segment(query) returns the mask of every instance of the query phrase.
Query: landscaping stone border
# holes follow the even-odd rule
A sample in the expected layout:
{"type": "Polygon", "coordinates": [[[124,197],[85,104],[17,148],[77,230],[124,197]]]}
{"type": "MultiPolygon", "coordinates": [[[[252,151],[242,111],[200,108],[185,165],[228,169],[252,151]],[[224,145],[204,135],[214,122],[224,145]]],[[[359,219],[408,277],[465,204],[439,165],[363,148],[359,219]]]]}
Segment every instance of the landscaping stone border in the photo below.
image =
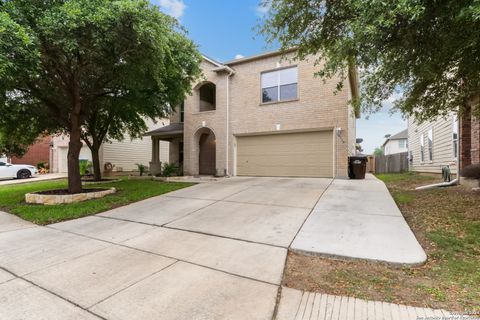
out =
{"type": "Polygon", "coordinates": [[[109,188],[107,189],[101,189],[97,192],[89,192],[73,194],[61,195],[30,193],[25,194],[25,200],[27,203],[34,204],[55,205],[60,204],[66,204],[79,202],[93,199],[102,198],[110,194],[114,194],[116,192],[116,188],[109,188]]]}

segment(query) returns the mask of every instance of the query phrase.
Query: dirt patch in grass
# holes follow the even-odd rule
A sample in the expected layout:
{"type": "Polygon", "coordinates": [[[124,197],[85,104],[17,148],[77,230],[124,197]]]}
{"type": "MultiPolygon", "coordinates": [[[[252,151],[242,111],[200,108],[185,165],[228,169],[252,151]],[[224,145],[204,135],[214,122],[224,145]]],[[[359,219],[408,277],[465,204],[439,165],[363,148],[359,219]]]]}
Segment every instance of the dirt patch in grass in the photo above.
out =
{"type": "Polygon", "coordinates": [[[480,231],[480,193],[471,191],[460,186],[438,189],[416,191],[414,187],[438,181],[436,177],[408,173],[410,174],[384,175],[379,176],[387,185],[403,214],[428,256],[427,263],[418,267],[395,267],[387,264],[362,261],[342,261],[289,253],[283,284],[289,287],[332,294],[353,296],[357,298],[385,301],[422,307],[441,308],[452,311],[465,312],[480,312],[480,231]]]}

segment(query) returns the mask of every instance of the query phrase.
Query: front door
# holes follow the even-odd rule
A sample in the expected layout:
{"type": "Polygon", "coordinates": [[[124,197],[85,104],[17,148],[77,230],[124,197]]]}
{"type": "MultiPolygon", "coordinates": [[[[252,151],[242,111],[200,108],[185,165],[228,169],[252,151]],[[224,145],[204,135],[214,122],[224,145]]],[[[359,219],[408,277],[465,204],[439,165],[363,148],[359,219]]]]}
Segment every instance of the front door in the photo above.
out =
{"type": "Polygon", "coordinates": [[[209,133],[203,133],[200,138],[199,143],[199,174],[204,175],[216,175],[216,143],[215,136],[212,131],[209,133]]]}

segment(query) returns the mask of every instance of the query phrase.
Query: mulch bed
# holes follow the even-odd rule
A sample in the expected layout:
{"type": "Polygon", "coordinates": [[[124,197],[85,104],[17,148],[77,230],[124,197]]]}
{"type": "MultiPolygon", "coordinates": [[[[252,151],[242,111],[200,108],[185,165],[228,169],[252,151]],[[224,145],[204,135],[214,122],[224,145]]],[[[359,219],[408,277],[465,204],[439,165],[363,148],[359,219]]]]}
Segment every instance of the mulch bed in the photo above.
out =
{"type": "MultiPolygon", "coordinates": [[[[35,194],[48,195],[68,195],[72,193],[69,193],[68,189],[54,189],[56,190],[51,190],[35,192],[35,194]]],[[[81,193],[86,193],[97,192],[101,191],[108,190],[108,188],[94,188],[90,189],[83,189],[81,193]]]]}

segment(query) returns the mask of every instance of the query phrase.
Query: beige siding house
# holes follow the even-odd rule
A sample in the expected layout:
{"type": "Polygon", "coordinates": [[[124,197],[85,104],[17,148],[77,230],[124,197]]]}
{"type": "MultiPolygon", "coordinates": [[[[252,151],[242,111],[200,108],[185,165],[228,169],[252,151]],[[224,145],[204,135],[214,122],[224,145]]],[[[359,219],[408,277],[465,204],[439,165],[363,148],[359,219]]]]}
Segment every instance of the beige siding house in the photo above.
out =
{"type": "Polygon", "coordinates": [[[456,115],[453,113],[447,117],[419,124],[411,117],[408,121],[408,143],[409,149],[410,169],[414,171],[432,173],[441,173],[442,167],[449,166],[453,173],[457,173],[457,163],[459,146],[458,137],[458,123],[456,115]]]}
{"type": "MultiPolygon", "coordinates": [[[[109,162],[114,165],[113,170],[118,172],[123,171],[133,171],[137,170],[136,163],[148,165],[151,158],[151,142],[149,138],[137,139],[131,139],[127,135],[123,141],[114,140],[103,144],[100,150],[100,159],[102,171],[105,163],[109,162]]],[[[51,172],[60,173],[67,173],[68,136],[57,136],[52,138],[50,164],[51,172]]],[[[156,123],[150,120],[145,121],[149,130],[163,126],[168,125],[169,120],[165,119],[159,119],[156,123]]],[[[161,161],[168,162],[169,142],[163,142],[160,145],[161,156],[161,161]]],[[[84,144],[80,153],[80,159],[86,159],[91,161],[92,157],[89,148],[84,144]]]]}
{"type": "Polygon", "coordinates": [[[346,82],[345,89],[334,95],[338,78],[325,81],[313,76],[318,69],[313,60],[292,62],[283,58],[278,51],[221,63],[205,57],[202,63],[204,78],[194,85],[194,89],[170,120],[171,125],[147,132],[153,142],[152,169],[160,169],[158,142],[169,141],[169,161],[182,166],[186,175],[218,175],[328,177],[346,177],[348,156],[355,154],[356,127],[356,114],[348,103],[359,91],[355,72],[350,72],[351,76],[346,82]]]}

